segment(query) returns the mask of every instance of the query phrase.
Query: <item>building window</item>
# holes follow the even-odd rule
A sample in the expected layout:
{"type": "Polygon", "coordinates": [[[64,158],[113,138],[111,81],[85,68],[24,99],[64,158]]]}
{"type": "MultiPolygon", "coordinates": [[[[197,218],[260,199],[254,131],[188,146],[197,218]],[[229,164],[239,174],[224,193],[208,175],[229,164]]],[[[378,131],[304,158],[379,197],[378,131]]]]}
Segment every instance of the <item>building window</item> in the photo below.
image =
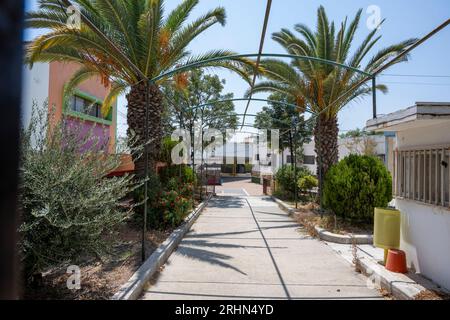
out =
{"type": "Polygon", "coordinates": [[[104,118],[101,113],[101,105],[98,103],[81,97],[76,95],[75,95],[71,97],[70,102],[70,109],[73,111],[86,114],[97,118],[104,118]]]}
{"type": "Polygon", "coordinates": [[[304,155],[303,158],[303,164],[310,165],[314,165],[315,163],[315,156],[309,155],[304,155]]]}
{"type": "Polygon", "coordinates": [[[394,182],[394,194],[398,197],[414,200],[435,205],[449,207],[450,192],[449,188],[450,180],[449,174],[450,168],[450,148],[434,148],[430,149],[400,150],[395,151],[394,182]]]}

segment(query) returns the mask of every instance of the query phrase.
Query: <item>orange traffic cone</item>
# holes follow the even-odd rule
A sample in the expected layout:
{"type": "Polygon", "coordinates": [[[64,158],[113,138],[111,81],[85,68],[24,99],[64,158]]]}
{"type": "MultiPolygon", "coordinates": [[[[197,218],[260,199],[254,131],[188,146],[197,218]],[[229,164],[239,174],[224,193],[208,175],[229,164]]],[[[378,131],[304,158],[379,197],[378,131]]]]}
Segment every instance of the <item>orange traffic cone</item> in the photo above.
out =
{"type": "Polygon", "coordinates": [[[393,249],[389,249],[385,266],[387,270],[398,273],[406,273],[408,272],[406,263],[406,259],[405,252],[401,250],[393,249]]]}

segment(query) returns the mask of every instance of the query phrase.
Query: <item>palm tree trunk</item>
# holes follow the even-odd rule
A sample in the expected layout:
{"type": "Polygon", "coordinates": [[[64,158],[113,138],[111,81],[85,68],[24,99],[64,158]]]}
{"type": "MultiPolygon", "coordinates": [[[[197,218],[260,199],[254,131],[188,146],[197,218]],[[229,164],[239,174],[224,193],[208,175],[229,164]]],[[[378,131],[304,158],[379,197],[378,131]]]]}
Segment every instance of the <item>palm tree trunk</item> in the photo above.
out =
{"type": "Polygon", "coordinates": [[[314,128],[315,146],[315,150],[317,157],[317,175],[321,181],[318,186],[322,186],[322,184],[330,167],[334,164],[338,162],[338,121],[336,116],[328,118],[326,115],[321,115],[318,120],[314,128]],[[322,172],[319,171],[322,167],[322,172]]]}
{"type": "MultiPolygon", "coordinates": [[[[131,87],[130,91],[127,95],[128,107],[127,117],[128,127],[128,135],[130,135],[132,130],[136,134],[138,138],[137,142],[142,145],[146,143],[146,126],[148,126],[148,142],[146,150],[149,156],[149,172],[155,172],[156,168],[157,155],[159,155],[161,146],[162,136],[162,95],[159,89],[155,84],[148,87],[148,124],[145,123],[146,115],[146,94],[147,86],[145,81],[131,87]]],[[[135,166],[135,171],[137,175],[142,177],[144,175],[145,163],[145,156],[137,157],[134,155],[133,161],[135,166]]]]}

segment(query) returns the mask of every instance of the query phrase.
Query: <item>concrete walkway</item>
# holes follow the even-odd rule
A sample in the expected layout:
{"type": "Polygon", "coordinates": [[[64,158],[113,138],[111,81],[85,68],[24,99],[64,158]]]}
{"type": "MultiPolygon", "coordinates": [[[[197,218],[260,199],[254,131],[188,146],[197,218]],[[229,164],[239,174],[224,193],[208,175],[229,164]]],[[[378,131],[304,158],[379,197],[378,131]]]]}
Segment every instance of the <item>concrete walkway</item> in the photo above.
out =
{"type": "Polygon", "coordinates": [[[142,297],[146,299],[383,299],[378,291],[367,287],[365,277],[355,272],[351,265],[324,243],[311,238],[290,218],[277,205],[270,197],[258,196],[232,195],[214,197],[176,250],[171,256],[153,284],[148,286],[142,297]]]}

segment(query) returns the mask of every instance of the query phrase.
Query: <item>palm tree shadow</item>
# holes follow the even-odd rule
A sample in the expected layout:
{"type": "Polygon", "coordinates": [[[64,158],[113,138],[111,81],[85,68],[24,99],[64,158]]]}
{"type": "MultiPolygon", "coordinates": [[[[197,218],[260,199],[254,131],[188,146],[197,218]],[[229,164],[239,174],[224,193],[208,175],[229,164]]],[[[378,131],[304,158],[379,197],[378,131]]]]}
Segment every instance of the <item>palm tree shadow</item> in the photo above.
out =
{"type": "MultiPolygon", "coordinates": [[[[248,248],[252,248],[261,249],[266,248],[266,246],[243,245],[232,244],[220,243],[209,242],[205,240],[187,240],[183,241],[183,245],[201,246],[215,248],[244,248],[244,249],[248,248]]],[[[270,247],[273,248],[280,249],[284,249],[288,247],[282,247],[276,246],[278,247],[270,247]]]]}
{"type": "MultiPolygon", "coordinates": [[[[194,231],[196,230],[190,230],[185,237],[186,238],[211,238],[211,237],[215,238],[220,239],[220,236],[239,235],[253,233],[259,233],[259,229],[254,228],[254,229],[247,230],[241,231],[226,232],[218,233],[205,233],[195,234],[194,231]]],[[[263,230],[279,229],[288,228],[300,228],[299,224],[294,223],[291,223],[282,225],[278,226],[274,226],[262,227],[260,229],[263,230]]]]}
{"type": "Polygon", "coordinates": [[[209,201],[208,207],[220,208],[225,209],[233,209],[242,208],[245,206],[245,202],[241,199],[233,197],[227,196],[222,196],[220,197],[214,198],[209,201]]]}
{"type": "Polygon", "coordinates": [[[195,248],[183,245],[180,245],[178,248],[177,253],[182,254],[180,255],[186,256],[192,259],[203,261],[208,263],[229,269],[231,269],[243,275],[248,275],[238,268],[224,261],[225,260],[230,260],[232,257],[228,255],[218,253],[198,248],[195,248]]]}
{"type": "MultiPolygon", "coordinates": [[[[200,247],[215,248],[238,248],[263,249],[267,246],[244,245],[224,243],[211,242],[204,240],[198,239],[200,240],[183,240],[182,244],[178,247],[177,252],[178,253],[189,258],[205,262],[222,267],[226,268],[231,269],[241,274],[248,275],[238,268],[225,261],[232,259],[232,256],[211,251],[205,249],[200,247]]],[[[287,247],[271,247],[274,248],[280,249],[284,249],[287,247]]]]}

